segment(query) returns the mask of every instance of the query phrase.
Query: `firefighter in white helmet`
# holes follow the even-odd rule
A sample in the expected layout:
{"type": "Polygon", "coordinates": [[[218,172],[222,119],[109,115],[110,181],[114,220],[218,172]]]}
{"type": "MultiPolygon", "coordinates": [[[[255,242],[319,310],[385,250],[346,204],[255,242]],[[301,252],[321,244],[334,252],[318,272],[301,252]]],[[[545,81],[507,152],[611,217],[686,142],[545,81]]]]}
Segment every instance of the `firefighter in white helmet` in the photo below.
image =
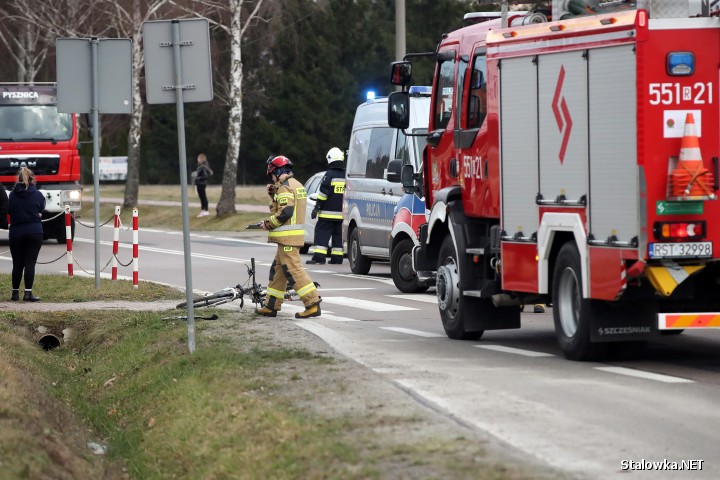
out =
{"type": "Polygon", "coordinates": [[[319,187],[316,205],[311,216],[318,219],[314,232],[313,257],[305,263],[309,264],[325,264],[327,258],[331,264],[342,264],[343,259],[342,236],[342,209],[345,186],[345,173],[344,154],[339,148],[333,147],[327,152],[326,157],[328,167],[319,187]]]}
{"type": "Polygon", "coordinates": [[[281,308],[288,284],[294,285],[295,290],[305,306],[305,311],[295,314],[296,319],[320,316],[320,299],[316,286],[301,264],[299,249],[304,243],[304,226],[306,207],[306,193],[303,185],[293,177],[292,163],[286,156],[276,156],[268,160],[267,172],[273,184],[268,185],[268,193],[272,199],[270,206],[270,217],[261,224],[262,228],[268,231],[268,242],[277,244],[274,273],[267,289],[267,294],[261,306],[254,311],[258,314],[274,318],[281,308]]]}

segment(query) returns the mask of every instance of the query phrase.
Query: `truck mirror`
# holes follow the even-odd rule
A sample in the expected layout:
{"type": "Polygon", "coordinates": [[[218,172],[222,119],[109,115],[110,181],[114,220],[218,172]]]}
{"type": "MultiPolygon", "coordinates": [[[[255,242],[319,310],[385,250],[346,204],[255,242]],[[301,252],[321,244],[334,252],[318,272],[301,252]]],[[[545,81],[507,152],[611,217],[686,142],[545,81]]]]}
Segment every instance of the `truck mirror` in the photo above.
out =
{"type": "Polygon", "coordinates": [[[409,121],[410,117],[409,112],[410,105],[409,98],[409,94],[406,92],[392,92],[388,98],[388,126],[404,130],[409,127],[409,121]]]}
{"type": "Polygon", "coordinates": [[[404,61],[391,63],[391,70],[390,83],[394,85],[406,86],[406,85],[410,84],[411,80],[412,67],[410,62],[404,61]]]}
{"type": "Polygon", "coordinates": [[[388,182],[399,183],[400,181],[401,174],[402,160],[401,159],[393,159],[388,162],[387,169],[387,173],[386,177],[388,182]]]}
{"type": "Polygon", "coordinates": [[[402,168],[400,178],[405,193],[414,193],[415,189],[415,180],[414,176],[415,174],[414,170],[413,165],[409,164],[405,164],[402,168]]]}

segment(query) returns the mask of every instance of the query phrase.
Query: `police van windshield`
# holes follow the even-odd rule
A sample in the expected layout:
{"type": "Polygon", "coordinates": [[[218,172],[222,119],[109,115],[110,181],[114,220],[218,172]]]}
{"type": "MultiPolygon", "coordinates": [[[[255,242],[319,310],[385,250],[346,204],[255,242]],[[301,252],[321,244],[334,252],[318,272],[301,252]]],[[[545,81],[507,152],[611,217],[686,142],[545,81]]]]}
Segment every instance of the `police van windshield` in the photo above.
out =
{"type": "MultiPolygon", "coordinates": [[[[423,152],[427,144],[426,137],[425,135],[420,135],[412,137],[414,139],[415,153],[415,158],[417,159],[418,163],[422,162],[423,152]]],[[[426,128],[418,128],[412,130],[412,134],[426,134],[429,130],[426,128]]]]}
{"type": "Polygon", "coordinates": [[[72,134],[72,114],[58,112],[56,106],[28,105],[8,105],[0,107],[0,141],[65,141],[70,139],[72,134]]]}

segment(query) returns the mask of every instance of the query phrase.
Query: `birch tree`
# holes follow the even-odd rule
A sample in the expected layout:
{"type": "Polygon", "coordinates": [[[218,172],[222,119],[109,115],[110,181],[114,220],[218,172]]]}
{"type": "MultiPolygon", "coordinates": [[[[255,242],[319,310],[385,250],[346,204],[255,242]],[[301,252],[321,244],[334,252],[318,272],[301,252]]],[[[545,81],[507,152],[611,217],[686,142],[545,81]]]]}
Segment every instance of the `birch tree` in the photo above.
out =
{"type": "Polygon", "coordinates": [[[6,48],[15,65],[15,82],[34,82],[42,70],[47,67],[45,63],[49,55],[55,48],[55,39],[59,37],[70,37],[100,35],[105,31],[102,10],[94,6],[71,0],[45,0],[41,2],[30,0],[11,0],[0,5],[0,16],[3,20],[0,26],[0,41],[6,48]]]}
{"type": "Polygon", "coordinates": [[[127,153],[128,157],[128,170],[123,202],[123,208],[131,208],[137,205],[139,186],[140,154],[140,144],[142,132],[142,122],[144,106],[141,96],[141,79],[144,56],[142,46],[142,31],[143,23],[156,18],[162,7],[169,3],[168,0],[131,0],[127,1],[103,0],[109,9],[112,27],[119,37],[132,39],[132,86],[133,108],[130,118],[127,153]]]}
{"type": "Polygon", "coordinates": [[[227,83],[219,78],[220,92],[220,100],[228,106],[228,116],[227,145],[223,170],[222,185],[220,198],[216,207],[216,212],[218,216],[228,215],[236,212],[235,207],[238,163],[241,141],[243,106],[243,80],[242,39],[246,35],[248,28],[259,21],[265,21],[260,14],[265,0],[256,0],[252,2],[241,0],[197,0],[193,2],[200,7],[194,14],[207,19],[212,25],[227,34],[229,39],[230,65],[227,83]],[[243,19],[243,12],[247,10],[247,17],[243,19]]]}

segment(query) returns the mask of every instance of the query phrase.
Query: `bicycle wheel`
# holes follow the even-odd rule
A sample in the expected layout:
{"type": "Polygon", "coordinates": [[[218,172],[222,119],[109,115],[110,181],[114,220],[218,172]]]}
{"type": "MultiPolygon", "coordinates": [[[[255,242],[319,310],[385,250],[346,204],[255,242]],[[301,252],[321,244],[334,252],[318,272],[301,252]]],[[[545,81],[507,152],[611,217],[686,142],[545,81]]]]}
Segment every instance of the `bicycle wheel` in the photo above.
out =
{"type": "MultiPolygon", "coordinates": [[[[231,292],[224,292],[216,293],[202,297],[197,298],[193,300],[193,307],[205,307],[223,304],[233,300],[235,295],[231,292]]],[[[182,302],[175,307],[177,308],[186,308],[188,302],[182,302]]]]}

